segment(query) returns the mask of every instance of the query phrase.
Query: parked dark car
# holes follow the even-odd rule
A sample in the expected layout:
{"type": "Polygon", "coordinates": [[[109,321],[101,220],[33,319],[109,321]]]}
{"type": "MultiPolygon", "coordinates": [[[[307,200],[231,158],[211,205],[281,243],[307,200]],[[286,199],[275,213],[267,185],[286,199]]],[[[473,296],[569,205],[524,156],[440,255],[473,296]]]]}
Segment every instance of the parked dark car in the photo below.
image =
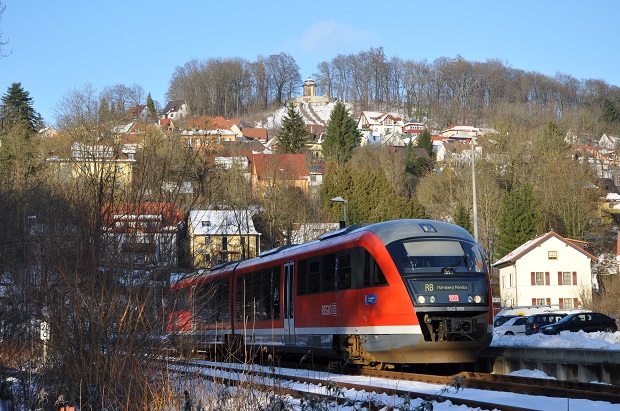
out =
{"type": "Polygon", "coordinates": [[[545,325],[555,323],[563,318],[568,314],[564,313],[544,313],[540,314],[536,314],[528,317],[527,321],[525,325],[525,335],[531,335],[539,332],[541,327],[545,325]]]}
{"type": "Polygon", "coordinates": [[[578,313],[570,314],[555,323],[546,325],[541,327],[540,330],[543,334],[557,334],[563,331],[577,331],[594,332],[598,331],[611,332],[617,331],[616,319],[600,313],[588,312],[586,313],[578,313]]]}

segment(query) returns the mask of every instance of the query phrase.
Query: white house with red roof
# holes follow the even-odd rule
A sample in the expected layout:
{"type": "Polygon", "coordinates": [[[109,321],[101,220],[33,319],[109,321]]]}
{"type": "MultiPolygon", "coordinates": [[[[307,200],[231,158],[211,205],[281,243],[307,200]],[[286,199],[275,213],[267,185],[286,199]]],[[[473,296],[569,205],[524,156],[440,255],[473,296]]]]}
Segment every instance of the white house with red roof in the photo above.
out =
{"type": "Polygon", "coordinates": [[[525,243],[493,264],[493,267],[499,270],[500,295],[502,306],[552,305],[565,310],[582,308],[585,302],[591,301],[594,283],[592,275],[592,265],[599,260],[586,250],[587,242],[564,238],[552,230],[525,243]]]}
{"type": "Polygon", "coordinates": [[[402,132],[407,134],[410,135],[417,135],[424,131],[426,127],[424,123],[416,122],[408,122],[404,124],[402,128],[402,132]]]}
{"type": "Polygon", "coordinates": [[[363,111],[360,115],[357,124],[357,128],[374,136],[383,136],[395,133],[402,133],[404,124],[402,118],[398,115],[394,113],[388,113],[373,111],[363,111]]]}

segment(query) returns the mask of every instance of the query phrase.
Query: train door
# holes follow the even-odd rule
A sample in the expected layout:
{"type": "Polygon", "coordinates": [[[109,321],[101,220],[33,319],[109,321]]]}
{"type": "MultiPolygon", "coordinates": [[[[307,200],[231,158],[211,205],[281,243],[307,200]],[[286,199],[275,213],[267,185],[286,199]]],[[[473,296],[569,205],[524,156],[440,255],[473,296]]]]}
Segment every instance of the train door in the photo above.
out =
{"type": "Polygon", "coordinates": [[[284,264],[284,340],[286,344],[295,344],[294,312],[294,262],[292,261],[284,264]]]}

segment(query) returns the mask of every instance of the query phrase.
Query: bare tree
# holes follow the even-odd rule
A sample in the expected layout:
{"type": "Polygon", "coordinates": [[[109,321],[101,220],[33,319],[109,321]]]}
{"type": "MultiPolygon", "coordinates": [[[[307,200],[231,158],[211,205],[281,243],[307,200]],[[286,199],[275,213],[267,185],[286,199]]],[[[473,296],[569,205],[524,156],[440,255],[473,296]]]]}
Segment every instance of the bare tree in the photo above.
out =
{"type": "Polygon", "coordinates": [[[295,90],[301,82],[299,67],[292,56],[286,53],[281,53],[279,54],[270,55],[266,60],[266,67],[273,85],[275,93],[275,100],[278,105],[282,105],[284,102],[292,97],[293,90],[295,90]]]}
{"type": "MultiPolygon", "coordinates": [[[[5,52],[4,47],[8,44],[8,40],[4,41],[2,37],[2,33],[0,30],[0,58],[6,57],[12,53],[8,52],[5,52]]],[[[7,7],[1,2],[0,3],[0,23],[2,20],[2,15],[7,7]]]]}

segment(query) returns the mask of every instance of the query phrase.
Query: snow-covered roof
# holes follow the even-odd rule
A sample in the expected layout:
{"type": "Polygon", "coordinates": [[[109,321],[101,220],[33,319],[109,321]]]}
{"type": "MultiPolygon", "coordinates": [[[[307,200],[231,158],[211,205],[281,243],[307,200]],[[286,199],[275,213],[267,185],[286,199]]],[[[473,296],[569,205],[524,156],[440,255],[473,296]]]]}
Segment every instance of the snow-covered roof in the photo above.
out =
{"type": "Polygon", "coordinates": [[[517,260],[527,253],[536,246],[545,242],[551,238],[556,238],[589,257],[593,261],[599,260],[593,255],[581,248],[579,244],[584,244],[586,243],[576,240],[568,239],[561,236],[553,231],[552,231],[532,239],[526,242],[494,263],[493,266],[498,267],[514,264],[517,260]]]}
{"type": "Polygon", "coordinates": [[[191,210],[189,213],[189,222],[193,229],[194,235],[236,235],[243,234],[258,235],[253,222],[252,217],[253,213],[248,210],[191,210]]]}

